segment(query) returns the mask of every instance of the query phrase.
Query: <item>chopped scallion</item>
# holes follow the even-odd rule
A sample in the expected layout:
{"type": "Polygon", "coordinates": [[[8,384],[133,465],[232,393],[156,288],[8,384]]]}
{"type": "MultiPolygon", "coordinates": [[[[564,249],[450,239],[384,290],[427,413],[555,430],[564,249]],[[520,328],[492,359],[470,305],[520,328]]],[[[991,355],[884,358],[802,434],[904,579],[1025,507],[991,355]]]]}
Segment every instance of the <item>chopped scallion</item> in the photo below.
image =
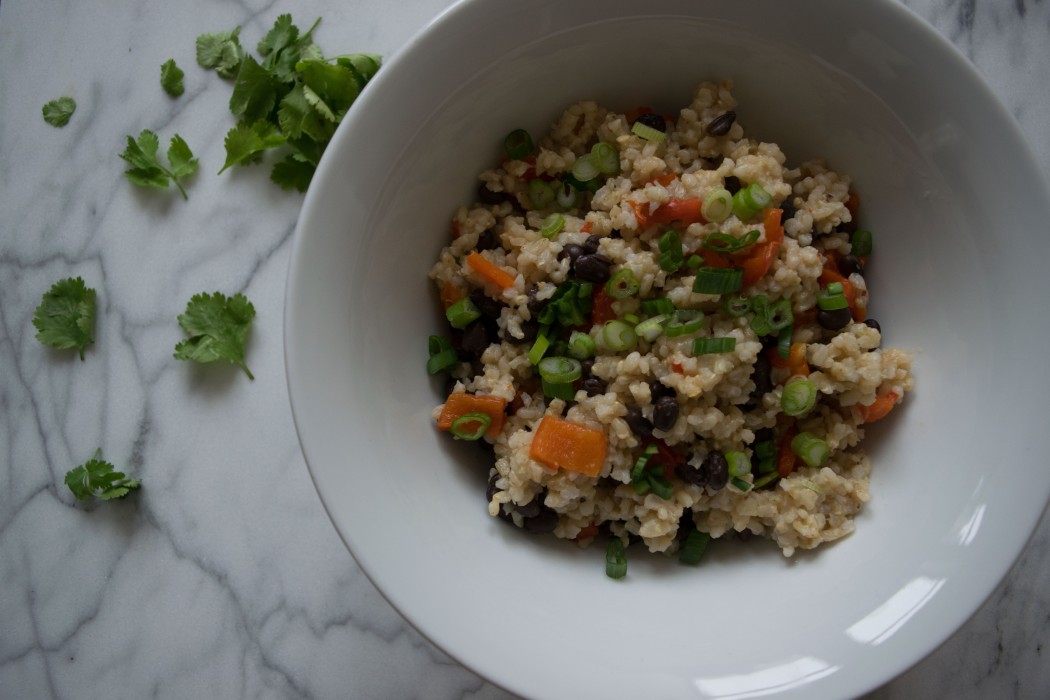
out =
{"type": "Polygon", "coordinates": [[[830,449],[826,441],[809,432],[801,432],[792,439],[790,446],[793,452],[809,466],[815,468],[823,466],[830,457],[830,449]]]}
{"type": "Polygon", "coordinates": [[[563,215],[559,213],[553,213],[546,217],[541,226],[540,233],[544,238],[551,238],[555,236],[563,230],[565,224],[565,220],[563,215]]]}
{"type": "Polygon", "coordinates": [[[578,204],[579,200],[578,190],[572,182],[564,180],[556,191],[556,202],[559,208],[566,210],[572,209],[578,204]]]}
{"type": "Polygon", "coordinates": [[[627,574],[627,562],[624,545],[622,540],[618,538],[614,538],[609,541],[606,549],[605,562],[606,575],[611,578],[616,579],[621,579],[627,574]]]}
{"type": "Polygon", "coordinates": [[[601,334],[603,345],[608,349],[614,352],[620,352],[629,350],[634,348],[637,340],[637,336],[632,326],[621,320],[612,320],[605,323],[602,329],[601,334]]]}
{"type": "Polygon", "coordinates": [[[630,477],[632,482],[642,479],[644,477],[646,468],[650,459],[659,451],[655,444],[649,444],[636,461],[634,467],[630,473],[630,477]]]}
{"type": "Polygon", "coordinates": [[[635,326],[634,330],[637,336],[643,338],[650,343],[656,340],[664,331],[664,325],[669,319],[671,315],[663,314],[648,318],[635,326]]]}
{"type": "Polygon", "coordinates": [[[534,210],[539,210],[547,209],[554,203],[557,195],[551,185],[543,180],[537,178],[531,180],[528,185],[528,196],[534,210]]]}
{"type": "Polygon", "coordinates": [[[679,235],[676,231],[672,229],[663,234],[659,240],[659,264],[661,269],[667,272],[673,272],[679,269],[684,262],[684,255],[681,240],[679,235]]]}
{"type": "Polygon", "coordinates": [[[735,253],[751,246],[757,241],[761,234],[756,228],[748,232],[744,235],[738,238],[731,235],[719,232],[712,233],[704,240],[703,245],[707,249],[723,253],[735,253]]]}
{"type": "Polygon", "coordinates": [[[731,193],[727,190],[723,188],[717,188],[707,193],[702,204],[701,212],[703,217],[708,221],[716,223],[720,223],[724,221],[731,215],[733,207],[733,198],[731,193]]]}
{"type": "Polygon", "coordinates": [[[669,500],[673,497],[674,487],[672,483],[660,475],[650,471],[647,476],[651,491],[663,500],[669,500]]]}
{"type": "Polygon", "coordinates": [[[581,363],[576,358],[557,356],[543,358],[537,366],[540,376],[546,381],[557,384],[570,383],[580,378],[582,371],[581,363]]]}
{"type": "Polygon", "coordinates": [[[605,291],[607,295],[615,299],[624,299],[633,296],[639,292],[640,288],[640,284],[630,268],[622,268],[612,275],[605,285],[605,291]]]}
{"type": "Polygon", "coordinates": [[[451,423],[450,431],[455,439],[471,441],[475,441],[481,438],[488,429],[491,424],[492,420],[491,416],[480,412],[471,412],[463,415],[457,418],[451,423]]]}
{"type": "Polygon", "coordinates": [[[551,382],[545,379],[541,379],[541,384],[544,395],[552,398],[556,398],[570,401],[574,399],[575,395],[575,389],[572,382],[559,383],[557,382],[551,382]]]}
{"type": "Polygon", "coordinates": [[[781,397],[781,407],[785,414],[796,417],[807,413],[815,406],[817,390],[813,382],[804,377],[794,377],[784,386],[781,397]]]}
{"type": "Polygon", "coordinates": [[[692,254],[686,261],[686,265],[690,270],[695,271],[703,265],[703,259],[700,255],[692,254]]]}
{"type": "Polygon", "coordinates": [[[744,271],[740,268],[725,268],[701,267],[697,272],[693,287],[694,293],[717,295],[737,292],[741,289],[744,271]]]}
{"type": "Polygon", "coordinates": [[[631,128],[632,133],[648,141],[655,143],[660,143],[664,141],[666,137],[665,132],[646,125],[640,121],[636,121],[631,128]]]}
{"type": "Polygon", "coordinates": [[[740,189],[733,197],[733,212],[742,221],[748,220],[771,203],[772,197],[759,183],[752,183],[748,187],[740,189]]]}
{"type": "Polygon", "coordinates": [[[642,311],[647,314],[671,314],[675,312],[675,307],[673,302],[667,298],[663,297],[659,298],[644,299],[640,301],[642,311]]]}
{"type": "Polygon", "coordinates": [[[514,160],[520,160],[532,154],[535,149],[531,136],[527,130],[518,128],[509,133],[504,140],[504,148],[508,157],[514,160]]]}
{"type": "Polygon", "coordinates": [[[542,331],[537,336],[528,354],[528,359],[533,366],[538,365],[550,347],[550,341],[546,331],[542,331]]]}
{"type": "Polygon", "coordinates": [[[712,338],[698,338],[693,341],[692,352],[693,355],[715,354],[731,352],[735,350],[736,339],[733,337],[716,337],[712,338]]]}
{"type": "Polygon", "coordinates": [[[861,257],[865,257],[871,255],[872,251],[872,234],[869,230],[857,229],[851,236],[851,252],[854,256],[861,257]]]}
{"type": "Polygon", "coordinates": [[[584,360],[594,356],[596,352],[596,346],[595,342],[591,336],[581,331],[573,330],[569,336],[567,351],[570,356],[578,360],[584,360]]]}
{"type": "Polygon", "coordinates": [[[753,485],[745,480],[739,477],[730,477],[730,483],[734,486],[741,491],[746,492],[752,489],[753,485]]]}
{"type": "Polygon", "coordinates": [[[755,480],[751,487],[757,490],[765,486],[779,478],[780,478],[780,474],[775,470],[775,463],[771,461],[773,467],[770,472],[763,471],[763,476],[755,480]]]}
{"type": "Polygon", "coordinates": [[[481,312],[473,301],[468,297],[464,297],[448,307],[446,310],[446,317],[452,327],[462,330],[472,322],[481,317],[481,312]]]}
{"type": "Polygon", "coordinates": [[[711,538],[709,534],[694,528],[689,533],[681,544],[678,556],[680,563],[688,565],[695,565],[699,564],[706,550],[711,538]]]}
{"type": "Polygon", "coordinates": [[[726,297],[723,303],[723,309],[726,315],[735,318],[741,317],[747,314],[751,309],[751,301],[749,298],[734,294],[726,297]]]}
{"type": "Polygon", "coordinates": [[[666,333],[669,337],[677,337],[690,334],[699,331],[703,325],[704,315],[702,311],[693,309],[681,309],[675,311],[672,316],[665,329],[666,333]]]}
{"type": "Polygon", "coordinates": [[[751,466],[750,459],[745,452],[735,450],[726,452],[724,454],[728,467],[728,473],[730,477],[741,477],[747,474],[751,471],[751,466]]]}
{"type": "Polygon", "coordinates": [[[591,148],[591,154],[598,169],[602,174],[613,175],[620,172],[620,164],[619,153],[613,144],[599,141],[591,148]]]}
{"type": "Polygon", "coordinates": [[[430,355],[427,362],[427,371],[431,375],[454,368],[458,362],[458,355],[454,349],[450,347],[449,348],[430,355]]]}
{"type": "Polygon", "coordinates": [[[793,339],[793,328],[789,326],[781,330],[778,335],[777,346],[777,353],[778,357],[784,360],[790,359],[790,352],[793,339]]]}
{"type": "Polygon", "coordinates": [[[842,293],[836,294],[827,293],[827,290],[823,290],[818,294],[817,303],[819,308],[824,311],[833,311],[846,308],[848,307],[848,301],[842,293]]]}
{"type": "Polygon", "coordinates": [[[597,160],[590,152],[577,158],[572,167],[571,172],[573,177],[581,182],[585,182],[596,179],[601,172],[598,166],[597,160]]]}

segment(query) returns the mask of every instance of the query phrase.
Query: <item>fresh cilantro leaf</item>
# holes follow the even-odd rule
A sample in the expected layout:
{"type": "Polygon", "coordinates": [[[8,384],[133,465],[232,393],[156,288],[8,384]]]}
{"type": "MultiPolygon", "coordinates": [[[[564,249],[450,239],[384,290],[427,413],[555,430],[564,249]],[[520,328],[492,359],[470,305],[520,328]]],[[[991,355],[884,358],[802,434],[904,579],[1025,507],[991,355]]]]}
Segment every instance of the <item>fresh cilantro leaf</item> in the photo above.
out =
{"type": "Polygon", "coordinates": [[[72,98],[64,96],[46,103],[42,108],[43,120],[54,127],[60,127],[64,126],[68,123],[76,108],[76,103],[72,98]]]}
{"type": "Polygon", "coordinates": [[[252,124],[242,122],[228,132],[225,138],[226,161],[219,173],[234,165],[258,162],[260,155],[263,151],[281,146],[287,141],[274,125],[264,120],[260,120],[252,124]]]}
{"type": "Polygon", "coordinates": [[[381,65],[381,56],[374,54],[353,54],[348,56],[340,57],[336,60],[339,64],[350,69],[358,78],[359,82],[362,87],[373,78],[378,71],[381,65]]]}
{"type": "Polygon", "coordinates": [[[80,359],[84,360],[84,348],[94,342],[93,332],[96,307],[96,291],[86,286],[81,277],[59,280],[43,296],[40,304],[36,309],[32,323],[37,330],[36,338],[43,344],[58,349],[79,349],[80,359]]]}
{"type": "Polygon", "coordinates": [[[173,97],[178,97],[184,93],[184,83],[183,85],[184,72],[178,67],[173,59],[170,59],[161,65],[161,74],[160,81],[162,87],[167,94],[173,97]]]}
{"type": "Polygon", "coordinates": [[[273,26],[258,44],[257,49],[258,53],[265,57],[272,53],[276,53],[293,44],[299,38],[299,30],[293,23],[291,14],[283,14],[278,17],[273,26]]]}
{"type": "Polygon", "coordinates": [[[259,51],[265,58],[262,66],[271,72],[279,81],[289,84],[295,83],[297,78],[296,65],[300,60],[323,58],[323,52],[313,43],[312,33],[320,21],[319,18],[305,34],[300,35],[297,27],[291,23],[290,15],[281,15],[271,31],[271,41],[260,42],[259,51]],[[264,52],[264,47],[269,52],[264,52]]]}
{"type": "Polygon", "coordinates": [[[101,459],[101,449],[97,449],[92,459],[66,473],[64,481],[78,500],[86,499],[93,496],[101,500],[111,500],[125,497],[132,490],[140,488],[141,484],[140,480],[127,478],[125,474],[116,470],[112,464],[101,459]]]}
{"type": "Polygon", "coordinates": [[[135,185],[165,189],[173,182],[185,199],[189,199],[181,181],[195,172],[199,164],[186,143],[177,133],[172,137],[167,153],[170,169],[161,165],[158,157],[159,141],[157,135],[149,130],[142,130],[137,141],[131,136],[127,135],[127,147],[119,156],[133,166],[124,172],[128,180],[135,185]]]}
{"type": "Polygon", "coordinates": [[[252,56],[248,55],[243,60],[235,82],[229,105],[233,114],[250,123],[269,117],[277,102],[277,95],[280,84],[273,75],[259,64],[252,56]]]}
{"type": "Polygon", "coordinates": [[[338,64],[333,65],[319,60],[300,61],[297,65],[306,92],[307,100],[327,118],[333,121],[339,121],[359,94],[362,87],[355,73],[345,66],[338,64]]]}
{"type": "Polygon", "coordinates": [[[208,69],[214,68],[219,75],[224,78],[232,78],[237,75],[244,53],[239,41],[240,26],[229,32],[219,32],[202,34],[196,38],[196,56],[198,64],[202,67],[208,69]]]}
{"type": "Polygon", "coordinates": [[[278,113],[278,123],[281,130],[291,139],[299,139],[304,135],[316,141],[323,141],[331,137],[331,128],[317,111],[313,109],[305,93],[306,87],[297,84],[282,100],[278,113]]]}
{"type": "Polygon", "coordinates": [[[254,307],[243,294],[237,294],[229,298],[219,292],[210,295],[203,293],[194,295],[187,305],[186,312],[178,317],[179,324],[190,337],[177,343],[174,355],[176,359],[208,363],[224,359],[242,368],[250,379],[254,379],[244,360],[244,349],[246,337],[255,313],[254,307]]]}
{"type": "Polygon", "coordinates": [[[285,190],[290,190],[294,189],[300,192],[306,192],[316,169],[315,165],[291,153],[280,161],[274,164],[271,173],[271,180],[285,190]]]}

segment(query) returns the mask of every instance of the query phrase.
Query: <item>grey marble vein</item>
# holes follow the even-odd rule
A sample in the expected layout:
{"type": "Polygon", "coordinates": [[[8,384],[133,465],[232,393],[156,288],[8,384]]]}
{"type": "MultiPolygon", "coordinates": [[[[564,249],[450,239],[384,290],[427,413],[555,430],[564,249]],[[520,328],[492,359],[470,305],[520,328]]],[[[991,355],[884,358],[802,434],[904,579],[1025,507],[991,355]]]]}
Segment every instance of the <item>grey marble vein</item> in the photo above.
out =
{"type": "MultiPolygon", "coordinates": [[[[323,17],[315,36],[324,47],[392,53],[447,5],[450,0],[411,0],[399,3],[252,0],[171,3],[158,0],[3,0],[0,17],[0,698],[318,698],[503,700],[513,697],[454,662],[406,623],[361,573],[325,516],[298,449],[284,385],[282,327],[284,280],[301,196],[275,189],[264,166],[220,174],[230,85],[195,65],[193,40],[199,33],[242,27],[245,47],[253,45],[280,12],[291,12],[301,26],[323,17]],[[248,294],[258,312],[246,359],[257,379],[252,383],[233,366],[192,367],[171,358],[182,333],[175,320],[192,294],[206,290],[248,294]],[[41,295],[56,279],[80,274],[100,295],[95,341],[82,362],[73,354],[47,350],[36,342],[30,320],[41,295]],[[202,160],[200,171],[188,181],[188,203],[172,191],[142,191],[128,185],[121,173],[124,138],[146,127],[166,139],[179,132],[202,160]],[[147,485],[135,498],[103,505],[76,503],[61,481],[66,472],[96,450],[147,485]],[[68,126],[55,130],[40,120],[40,105],[60,95],[74,96],[79,108],[68,126]],[[186,72],[186,93],[173,100],[159,89],[159,65],[172,56],[186,72]]],[[[1044,522],[1012,572],[983,608],[936,652],[868,698],[1050,698],[1050,665],[1045,662],[1050,634],[1050,523],[1044,522]]],[[[1050,3],[1045,0],[903,0],[905,4],[960,49],[1015,117],[1045,171],[1050,175],[1050,101],[1042,73],[1050,56],[1050,3]]]]}

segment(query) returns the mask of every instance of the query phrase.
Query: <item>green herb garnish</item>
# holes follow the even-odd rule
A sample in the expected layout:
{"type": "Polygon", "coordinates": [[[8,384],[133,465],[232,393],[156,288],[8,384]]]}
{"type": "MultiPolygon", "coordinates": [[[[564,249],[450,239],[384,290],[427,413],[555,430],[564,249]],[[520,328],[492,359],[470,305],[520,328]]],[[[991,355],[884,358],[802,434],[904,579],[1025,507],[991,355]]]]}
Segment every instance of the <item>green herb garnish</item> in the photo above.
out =
{"type": "Polygon", "coordinates": [[[94,342],[93,332],[96,307],[96,291],[87,287],[81,277],[65,279],[55,283],[43,296],[40,304],[36,309],[33,320],[33,324],[37,330],[36,338],[43,344],[58,349],[78,349],[82,361],[84,357],[84,348],[94,342]]]}
{"type": "Polygon", "coordinates": [[[242,293],[228,298],[218,291],[211,295],[204,293],[194,295],[188,303],[185,313],[178,317],[179,324],[190,337],[177,343],[174,355],[175,359],[207,363],[219,360],[226,360],[242,368],[250,379],[255,379],[244,361],[245,340],[255,313],[254,307],[242,293]]]}
{"type": "Polygon", "coordinates": [[[184,93],[184,83],[183,85],[184,72],[178,67],[173,59],[170,59],[161,65],[161,74],[160,81],[162,87],[167,94],[173,97],[178,97],[184,93]]]}
{"type": "Polygon", "coordinates": [[[131,490],[140,488],[141,484],[140,480],[127,478],[125,474],[116,470],[112,464],[101,459],[101,449],[95,451],[95,455],[84,464],[74,468],[65,474],[65,482],[75,497],[79,500],[87,499],[93,496],[101,500],[111,500],[125,497],[131,490]]]}
{"type": "Polygon", "coordinates": [[[72,98],[64,96],[46,103],[42,108],[43,120],[54,127],[64,127],[69,121],[76,109],[76,103],[72,98]]]}
{"type": "Polygon", "coordinates": [[[186,142],[177,133],[171,138],[167,156],[170,167],[162,166],[158,157],[159,141],[157,135],[149,130],[142,130],[137,141],[131,136],[127,135],[127,147],[119,156],[133,166],[124,172],[128,180],[135,185],[165,189],[173,182],[185,200],[188,196],[182,184],[182,180],[197,171],[198,163],[186,142]]]}

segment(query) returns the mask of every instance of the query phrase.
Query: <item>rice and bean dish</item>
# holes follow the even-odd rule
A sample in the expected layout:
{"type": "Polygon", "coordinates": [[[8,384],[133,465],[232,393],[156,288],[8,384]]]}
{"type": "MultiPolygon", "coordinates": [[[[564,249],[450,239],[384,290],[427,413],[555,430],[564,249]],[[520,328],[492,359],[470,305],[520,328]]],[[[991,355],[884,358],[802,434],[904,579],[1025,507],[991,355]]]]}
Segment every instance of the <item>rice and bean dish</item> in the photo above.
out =
{"type": "Polygon", "coordinates": [[[909,354],[882,346],[880,325],[866,316],[869,297],[863,273],[872,253],[872,233],[858,226],[859,199],[849,178],[816,159],[791,166],[778,145],[746,137],[728,81],[697,86],[690,104],[672,117],[641,108],[622,114],[586,100],[568,107],[542,139],[519,128],[508,134],[500,166],[481,173],[477,202],[454,212],[451,240],[430,272],[449,322],[448,334],[430,337],[429,372],[449,375],[447,400],[432,413],[438,427],[459,439],[484,441],[494,454],[487,490],[488,512],[527,530],[586,543],[607,537],[607,574],[619,578],[626,570],[623,545],[640,540],[650,551],[672,553],[694,564],[711,538],[758,535],[774,540],[786,555],[841,538],[854,530],[854,518],[869,498],[869,459],[860,447],[865,425],[886,415],[912,387],[909,354]]]}

